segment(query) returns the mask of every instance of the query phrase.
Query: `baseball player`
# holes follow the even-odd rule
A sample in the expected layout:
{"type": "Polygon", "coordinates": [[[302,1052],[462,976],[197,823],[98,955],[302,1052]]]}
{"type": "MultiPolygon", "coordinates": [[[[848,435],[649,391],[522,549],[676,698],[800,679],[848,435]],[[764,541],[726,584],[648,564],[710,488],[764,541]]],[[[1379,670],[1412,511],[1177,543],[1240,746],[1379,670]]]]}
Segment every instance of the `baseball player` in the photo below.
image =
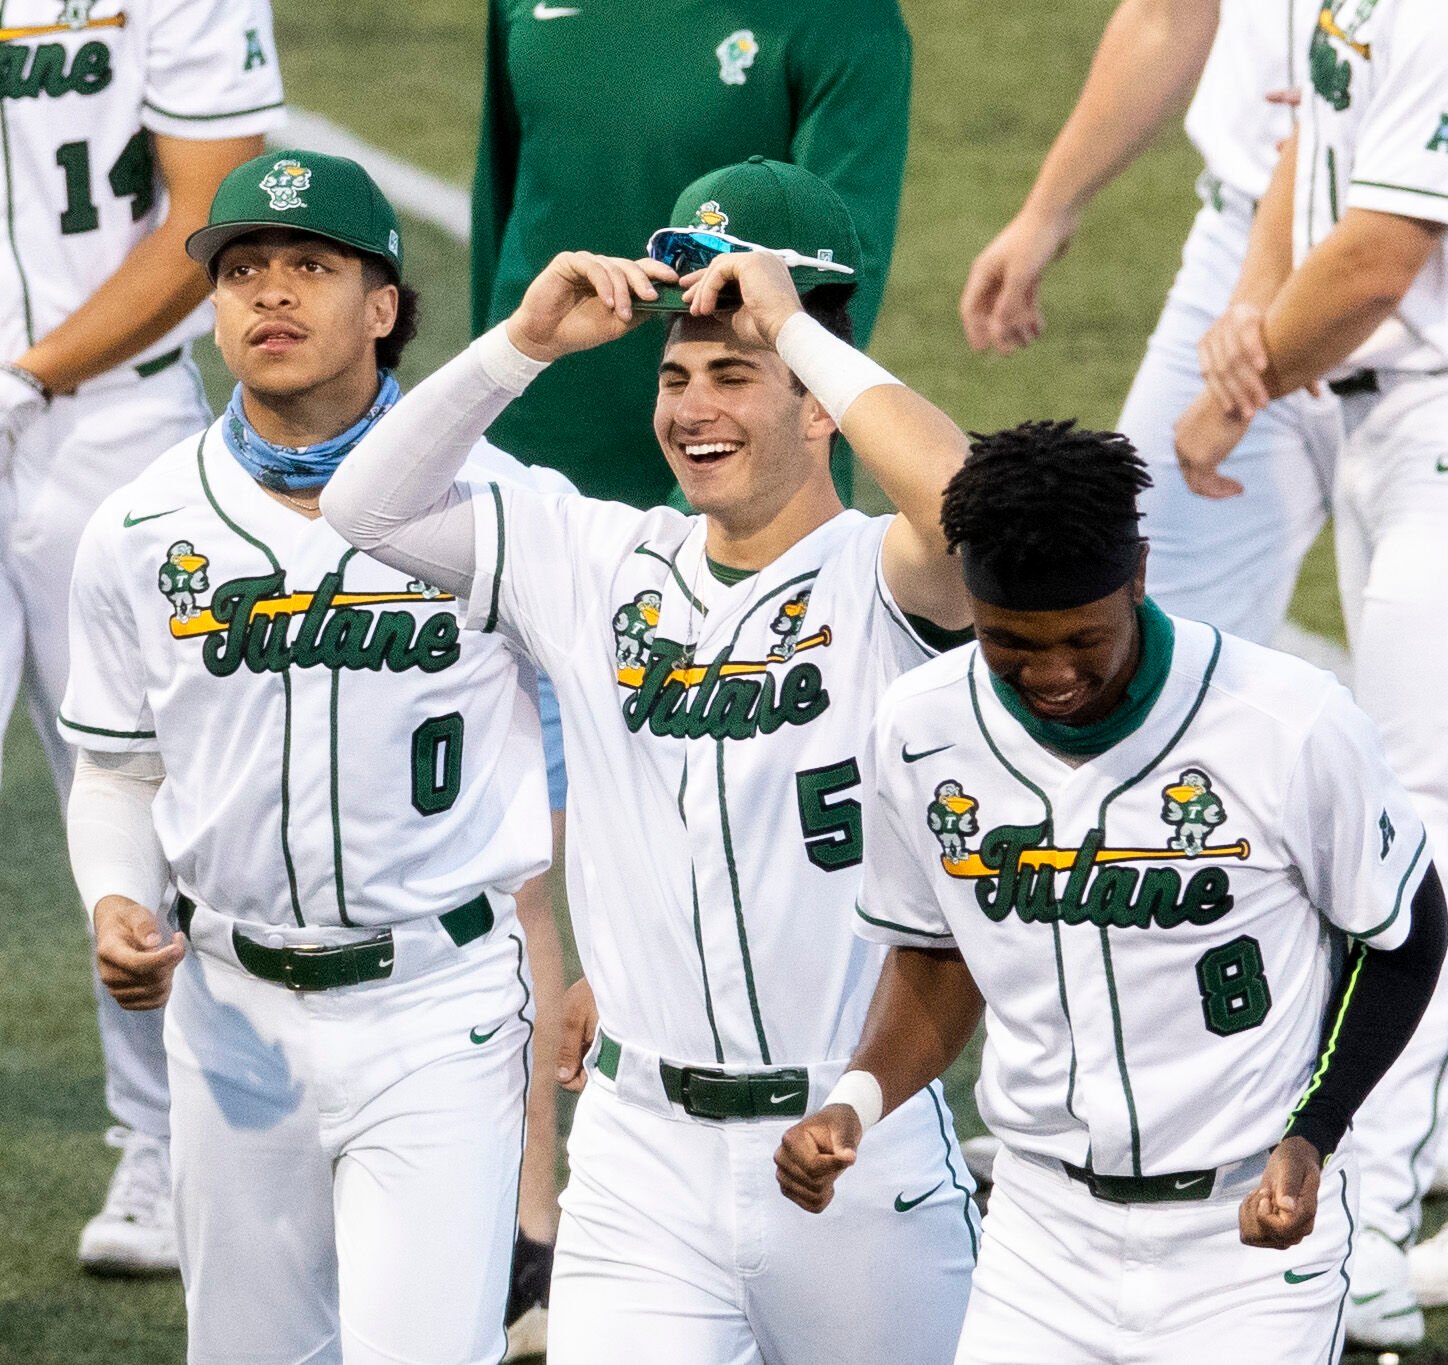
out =
{"type": "Polygon", "coordinates": [[[1355,1170],[1346,1131],[1354,1110],[1408,1038],[1431,994],[1448,939],[1443,895],[1420,820],[1387,763],[1372,725],[1330,676],[1294,659],[1162,612],[1147,596],[1136,501],[1147,470],[1123,436],[1031,423],[975,441],[971,459],[948,487],[942,522],[961,555],[979,642],[928,663],[888,688],[873,733],[876,783],[866,794],[866,862],[857,931],[891,948],[858,1051],[829,1103],[786,1135],[777,1159],[783,1193],[812,1211],[847,1193],[874,1165],[872,1126],[947,1065],[987,1011],[986,1049],[977,1094],[984,1119],[1002,1139],[983,1250],[955,1365],[1051,1365],[1060,1361],[1262,1365],[1338,1359],[1355,1222],[1355,1170]],[[943,780],[965,789],[978,827],[964,856],[945,846],[927,816],[943,780]],[[1198,806],[1201,843],[1166,813],[1198,806]]]}
{"type": "MultiPolygon", "coordinates": [[[[1425,0],[1385,0],[1375,5],[1328,5],[1301,54],[1308,81],[1298,130],[1263,203],[1232,306],[1202,342],[1207,387],[1178,424],[1178,445],[1188,483],[1212,499],[1230,495],[1238,485],[1217,467],[1263,402],[1322,379],[1339,395],[1341,440],[1334,508],[1339,576],[1359,702],[1381,730],[1389,760],[1420,807],[1434,848],[1448,847],[1448,765],[1440,744],[1423,739],[1448,733],[1448,701],[1440,682],[1448,654],[1439,625],[1448,610],[1448,494],[1441,471],[1448,468],[1448,316],[1448,141],[1440,105],[1448,70],[1448,15],[1425,0]]],[[[1385,1319],[1371,1335],[1354,1325],[1353,1336],[1371,1345],[1411,1344],[1422,1336],[1403,1249],[1415,1235],[1434,1156],[1433,1124],[1448,1035],[1448,990],[1445,984],[1420,1035],[1360,1117],[1365,1235],[1354,1275],[1353,1304],[1385,1319]]],[[[1448,1275],[1425,1287],[1432,1302],[1448,1299],[1448,1275]]]]}
{"type": "Polygon", "coordinates": [[[838,296],[812,289],[802,310],[785,262],[855,267],[858,249],[844,205],[801,168],[758,160],[724,169],[693,191],[729,214],[731,243],[705,231],[663,234],[644,263],[566,252],[537,278],[514,315],[411,393],[327,488],[323,513],[354,543],[465,598],[464,624],[517,639],[558,685],[570,768],[568,890],[581,957],[600,1012],[573,1131],[552,1290],[548,1348],[550,1363],[950,1360],[968,1292],[977,1224],[947,1109],[934,1086],[900,1109],[885,1139],[891,1155],[824,1226],[771,1197],[768,1158],[788,1122],[833,1085],[858,1032],[881,954],[849,939],[861,854],[858,794],[866,778],[865,715],[888,680],[931,655],[930,641],[967,624],[938,521],[940,490],[966,449],[951,421],[838,338],[849,326],[838,296]],[[455,483],[463,451],[553,357],[610,341],[641,322],[645,305],[681,307],[662,340],[654,431],[697,516],[455,483]],[[902,512],[874,520],[842,509],[829,476],[829,445],[839,428],[902,512]],[[669,263],[698,248],[714,258],[679,281],[669,263]]]}
{"type": "MultiPolygon", "coordinates": [[[[124,1008],[166,1007],[175,1185],[191,1362],[412,1360],[447,1365],[502,1355],[532,1025],[528,972],[511,893],[548,862],[546,792],[535,702],[519,687],[517,659],[499,638],[464,634],[428,573],[403,574],[349,548],[320,518],[316,500],[328,476],[398,397],[390,371],[415,328],[415,296],[400,284],[403,250],[393,209],[357,163],[297,150],[258,156],[228,175],[187,251],[215,277],[217,345],[240,382],[225,414],[103,502],[84,534],[72,591],[72,673],[59,726],[81,752],[69,815],[73,865],[96,928],[101,976],[124,1008]],[[169,876],[179,886],[179,932],[164,936],[155,908],[169,876]]],[[[528,478],[521,466],[492,451],[486,477],[528,478]]]]}
{"type": "Polygon", "coordinates": [[[1079,101],[1044,162],[1022,209],[975,260],[961,299],[961,315],[972,347],[1010,352],[1035,340],[1044,328],[1039,290],[1046,268],[1066,250],[1091,199],[1145,150],[1195,91],[1185,129],[1206,163],[1197,186],[1202,204],[1184,247],[1182,263],[1121,414],[1119,427],[1137,445],[1151,469],[1154,484],[1143,495],[1144,524],[1152,542],[1150,591],[1165,608],[1265,644],[1283,622],[1302,558],[1324,524],[1337,436],[1333,404],[1302,392],[1284,396],[1257,415],[1233,457],[1232,470],[1247,492],[1233,501],[1206,505],[1192,495],[1175,463],[1171,426],[1202,388],[1196,351],[1203,332],[1223,311],[1244,255],[1257,201],[1265,194],[1280,143],[1293,127],[1286,101],[1304,79],[1304,54],[1317,6],[1299,0],[1122,0],[1107,27],[1079,101]]]}
{"type": "MultiPolygon", "coordinates": [[[[262,132],[283,122],[282,93],[268,0],[9,0],[0,19],[3,184],[7,229],[0,273],[0,573],[18,602],[0,608],[0,728],[24,673],[31,711],[64,805],[72,774],[72,756],[54,729],[68,670],[66,617],[61,605],[82,528],[103,497],[137,474],[168,446],[211,420],[189,354],[191,340],[207,331],[206,279],[181,250],[187,233],[204,222],[213,192],[227,171],[262,149],[262,132]]],[[[85,1227],[78,1250],[82,1264],[92,1270],[175,1270],[176,1254],[166,1161],[167,1097],[160,1014],[125,1014],[97,987],[108,1106],[117,1124],[106,1137],[123,1152],[102,1213],[85,1227]]]]}

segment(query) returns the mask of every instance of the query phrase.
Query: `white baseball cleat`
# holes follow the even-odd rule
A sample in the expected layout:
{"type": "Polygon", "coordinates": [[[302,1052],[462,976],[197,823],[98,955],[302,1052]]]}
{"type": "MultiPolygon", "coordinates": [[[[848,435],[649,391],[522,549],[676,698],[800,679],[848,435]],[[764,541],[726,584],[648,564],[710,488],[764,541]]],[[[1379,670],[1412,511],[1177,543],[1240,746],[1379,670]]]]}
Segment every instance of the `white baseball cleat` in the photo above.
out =
{"type": "Polygon", "coordinates": [[[106,1131],[105,1142],[123,1153],[111,1180],[103,1209],[84,1226],[77,1255],[84,1270],[101,1275],[138,1275],[172,1273],[178,1271],[178,1253],[171,1191],[169,1150],[166,1142],[118,1125],[106,1131]]]}
{"type": "Polygon", "coordinates": [[[1001,1145],[999,1138],[988,1135],[968,1139],[960,1145],[966,1166],[977,1185],[988,1185],[992,1183],[993,1164],[1001,1145]]]}
{"type": "Polygon", "coordinates": [[[1423,1312],[1410,1279],[1408,1255],[1387,1237],[1372,1228],[1361,1234],[1354,1252],[1345,1315],[1346,1334],[1349,1341],[1359,1346],[1383,1349],[1415,1346],[1423,1341],[1425,1333],[1423,1312]]]}
{"type": "Polygon", "coordinates": [[[1432,1237],[1413,1247],[1408,1253],[1410,1283],[1421,1306],[1427,1308],[1439,1307],[1448,1304],[1448,1226],[1432,1237]]]}

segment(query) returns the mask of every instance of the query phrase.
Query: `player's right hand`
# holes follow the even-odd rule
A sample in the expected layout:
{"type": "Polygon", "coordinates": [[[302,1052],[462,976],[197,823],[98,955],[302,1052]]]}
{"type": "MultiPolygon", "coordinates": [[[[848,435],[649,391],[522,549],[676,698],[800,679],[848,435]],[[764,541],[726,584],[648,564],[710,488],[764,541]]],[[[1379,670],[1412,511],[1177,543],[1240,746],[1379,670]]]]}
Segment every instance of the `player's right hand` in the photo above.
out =
{"type": "Polygon", "coordinates": [[[657,298],[655,283],[676,284],[678,275],[669,267],[653,260],[634,261],[579,251],[559,253],[532,282],[506,325],[508,337],[521,352],[537,360],[548,361],[622,337],[649,316],[635,313],[632,300],[657,298]]]}
{"type": "Polygon", "coordinates": [[[1039,285],[1045,269],[1065,252],[1074,233],[1076,221],[1059,218],[1045,218],[1022,211],[994,238],[973,262],[960,300],[959,311],[969,345],[976,351],[994,350],[1006,355],[1037,340],[1045,327],[1038,297],[1039,285]]]}
{"type": "Polygon", "coordinates": [[[854,1163],[863,1132],[859,1116],[852,1105],[832,1103],[793,1126],[785,1134],[775,1155],[777,1181],[784,1196],[808,1212],[819,1213],[832,1201],[835,1181],[841,1173],[854,1163]]]}
{"type": "Polygon", "coordinates": [[[585,1087],[587,1077],[583,1062],[594,1040],[598,1025],[598,1012],[593,992],[586,978],[581,978],[565,992],[557,1064],[557,1081],[562,1088],[577,1093],[585,1087]]]}
{"type": "Polygon", "coordinates": [[[102,898],[95,907],[96,955],[100,979],[117,1003],[127,1010],[148,1010],[162,1007],[169,998],[173,973],[186,953],[186,938],[177,931],[168,942],[163,940],[155,914],[144,906],[119,894],[102,898]]]}
{"type": "Polygon", "coordinates": [[[0,480],[7,476],[21,435],[46,409],[47,402],[35,389],[7,371],[0,369],[0,480]]]}

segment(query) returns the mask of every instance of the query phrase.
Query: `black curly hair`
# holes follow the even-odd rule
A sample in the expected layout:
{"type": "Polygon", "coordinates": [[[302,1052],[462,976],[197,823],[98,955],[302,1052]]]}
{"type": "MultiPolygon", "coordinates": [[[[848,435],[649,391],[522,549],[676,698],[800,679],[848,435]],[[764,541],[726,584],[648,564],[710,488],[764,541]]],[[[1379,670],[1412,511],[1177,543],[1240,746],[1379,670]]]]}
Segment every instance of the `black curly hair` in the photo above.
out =
{"type": "Polygon", "coordinates": [[[1116,557],[1124,540],[1139,541],[1137,496],[1152,483],[1147,468],[1130,441],[1119,433],[1081,429],[1074,420],[1034,421],[989,434],[971,432],[972,452],[947,486],[940,520],[952,552],[963,547],[973,559],[991,566],[994,577],[1007,579],[1044,562],[1089,562],[1116,557]]]}

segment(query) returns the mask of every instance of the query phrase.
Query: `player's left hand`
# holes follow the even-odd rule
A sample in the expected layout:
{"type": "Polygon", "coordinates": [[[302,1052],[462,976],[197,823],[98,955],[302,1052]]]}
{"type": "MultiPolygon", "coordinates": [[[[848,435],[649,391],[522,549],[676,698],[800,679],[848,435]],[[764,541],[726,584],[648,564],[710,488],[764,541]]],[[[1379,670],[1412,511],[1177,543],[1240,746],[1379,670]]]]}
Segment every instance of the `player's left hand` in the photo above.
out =
{"type": "Polygon", "coordinates": [[[1312,1231],[1315,1221],[1322,1160],[1315,1147],[1303,1137],[1289,1137],[1273,1149],[1258,1187],[1244,1199],[1239,1211],[1240,1241],[1249,1246],[1276,1249],[1286,1249],[1298,1244],[1312,1231]]]}
{"type": "Polygon", "coordinates": [[[692,315],[714,315],[729,324],[741,343],[772,348],[782,326],[794,314],[803,309],[789,269],[780,258],[759,250],[718,256],[702,271],[694,271],[679,280],[692,315]],[[736,286],[740,299],[739,305],[721,304],[721,293],[729,286],[736,286]]]}
{"type": "Polygon", "coordinates": [[[674,284],[678,277],[670,267],[652,260],[633,261],[580,251],[559,253],[533,281],[506,325],[508,337],[521,352],[537,360],[552,361],[571,353],[595,347],[622,336],[647,319],[648,314],[634,312],[633,299],[656,299],[655,283],[674,284]]]}
{"type": "Polygon", "coordinates": [[[1241,483],[1220,473],[1218,468],[1240,441],[1250,422],[1250,417],[1233,416],[1224,411],[1208,392],[1198,396],[1178,420],[1174,429],[1177,459],[1189,488],[1200,496],[1219,499],[1240,495],[1244,490],[1241,483]]]}
{"type": "Polygon", "coordinates": [[[863,1132],[859,1116],[852,1105],[835,1103],[827,1106],[788,1129],[775,1155],[777,1181],[784,1196],[808,1212],[819,1213],[832,1201],[835,1182],[841,1173],[854,1163],[863,1132]]]}
{"type": "Polygon", "coordinates": [[[575,1093],[581,1092],[588,1080],[583,1062],[594,1040],[598,1024],[598,1012],[593,992],[586,978],[581,978],[565,992],[557,1062],[557,1080],[561,1087],[575,1093]]]}
{"type": "Polygon", "coordinates": [[[1252,304],[1240,302],[1231,304],[1203,335],[1198,344],[1199,366],[1209,393],[1229,416],[1249,418],[1266,407],[1271,400],[1264,380],[1270,361],[1264,338],[1264,310],[1252,304]]]}

